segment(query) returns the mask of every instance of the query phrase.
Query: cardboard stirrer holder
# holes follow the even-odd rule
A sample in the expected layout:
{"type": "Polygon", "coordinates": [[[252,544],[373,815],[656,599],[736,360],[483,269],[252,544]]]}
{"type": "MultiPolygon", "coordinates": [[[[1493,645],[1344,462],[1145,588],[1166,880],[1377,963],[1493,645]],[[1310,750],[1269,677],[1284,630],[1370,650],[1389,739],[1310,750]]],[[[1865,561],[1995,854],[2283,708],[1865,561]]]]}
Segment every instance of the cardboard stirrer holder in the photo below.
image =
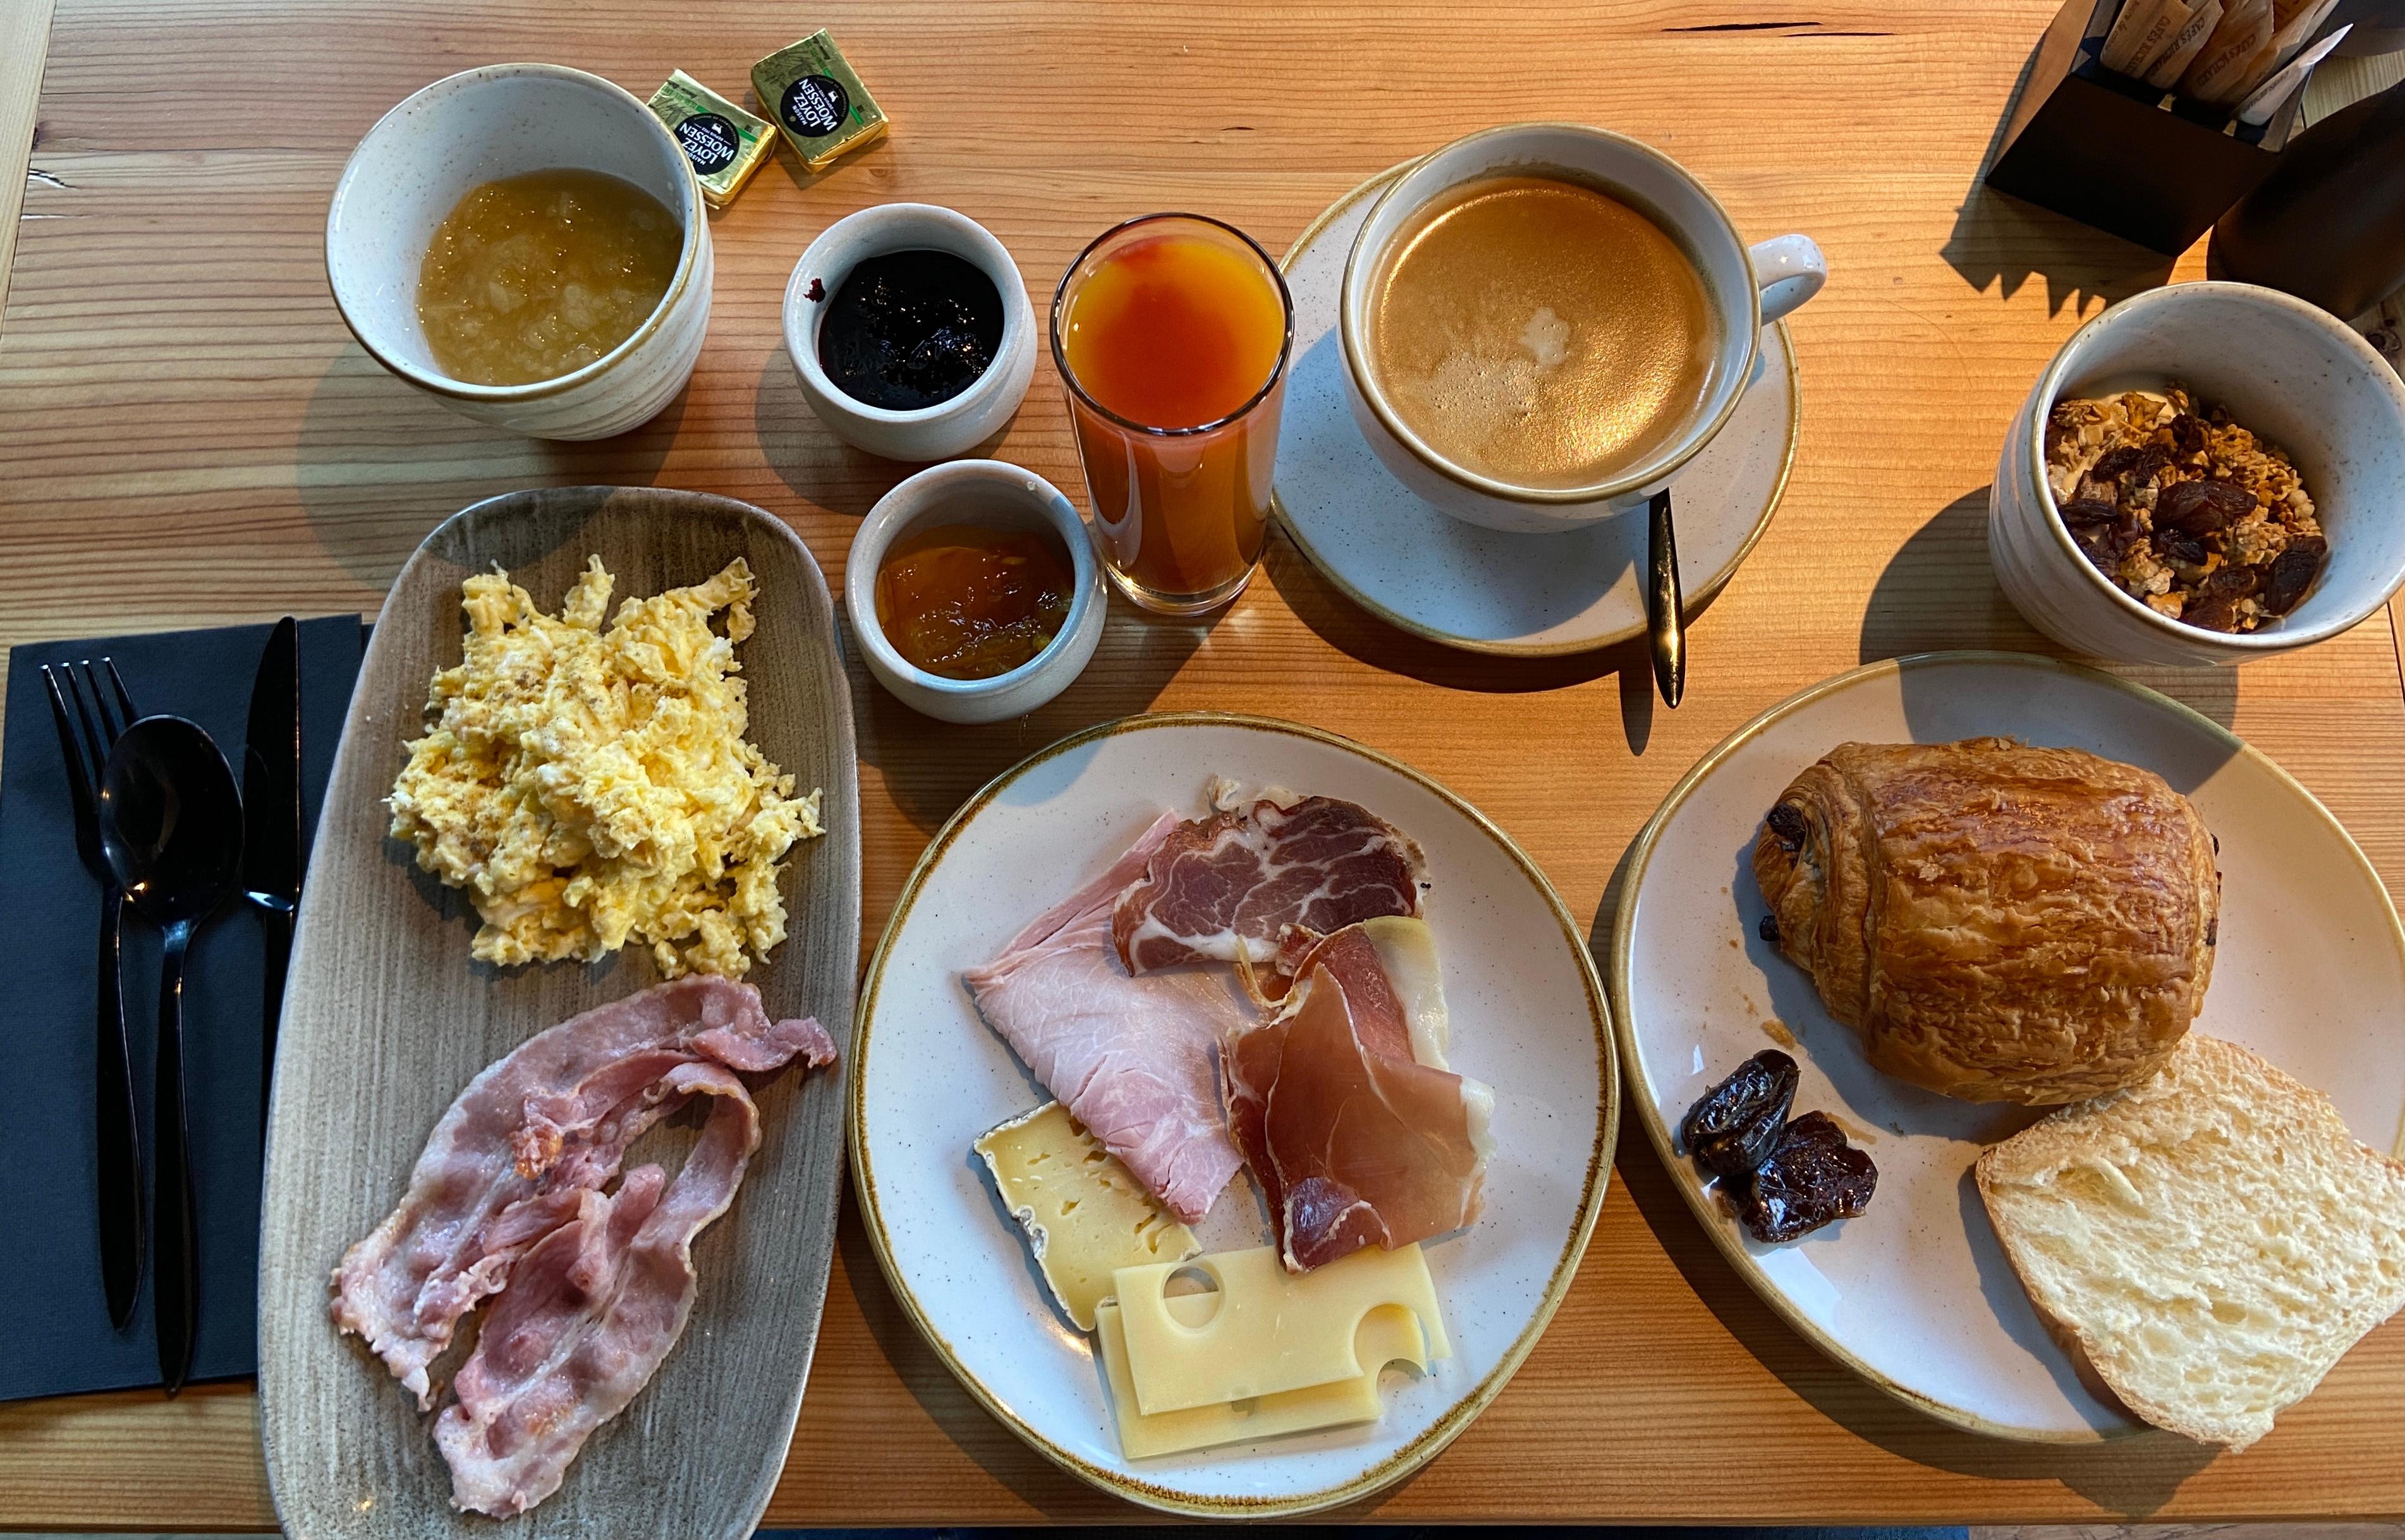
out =
{"type": "Polygon", "coordinates": [[[1987,185],[2166,254],[2182,253],[2271,170],[2296,119],[2303,91],[2298,91],[2265,125],[2238,124],[2232,108],[2195,103],[2103,67],[2100,56],[2119,0],[2067,0],[2044,36],[1986,179],[1987,185]]]}

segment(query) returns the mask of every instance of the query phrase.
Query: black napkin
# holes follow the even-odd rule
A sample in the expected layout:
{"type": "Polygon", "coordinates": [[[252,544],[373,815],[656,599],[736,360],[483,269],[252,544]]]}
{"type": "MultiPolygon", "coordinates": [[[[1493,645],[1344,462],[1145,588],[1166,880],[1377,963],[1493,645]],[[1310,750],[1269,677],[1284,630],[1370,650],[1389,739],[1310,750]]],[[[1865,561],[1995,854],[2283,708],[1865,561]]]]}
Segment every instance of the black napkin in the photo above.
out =
{"type": "MultiPolygon", "coordinates": [[[[99,888],[77,858],[68,782],[39,665],[111,656],[139,712],[188,716],[212,735],[240,780],[249,698],[269,625],[16,646],[10,653],[0,769],[0,925],[6,925],[6,1013],[0,1016],[0,1081],[10,1092],[0,1131],[0,1400],[159,1384],[148,1267],[135,1318],[121,1334],[110,1325],[99,1271],[94,1166],[95,977],[99,888]]],[[[186,987],[187,1084],[200,1248],[199,1326],[191,1377],[194,1380],[254,1374],[260,1167],[261,932],[253,910],[243,904],[220,911],[192,944],[186,987]]],[[[301,623],[305,832],[313,833],[362,653],[364,625],[353,615],[301,623]]],[[[160,944],[157,931],[129,913],[124,925],[125,1009],[146,1160],[152,1155],[150,1122],[160,944]]]]}

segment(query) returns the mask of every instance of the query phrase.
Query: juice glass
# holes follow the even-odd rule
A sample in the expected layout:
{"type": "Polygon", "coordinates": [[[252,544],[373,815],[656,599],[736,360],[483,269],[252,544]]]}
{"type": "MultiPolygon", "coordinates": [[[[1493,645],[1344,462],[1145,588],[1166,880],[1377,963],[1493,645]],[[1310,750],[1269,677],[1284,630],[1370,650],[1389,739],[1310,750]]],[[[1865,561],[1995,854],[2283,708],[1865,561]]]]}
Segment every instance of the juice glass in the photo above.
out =
{"type": "Polygon", "coordinates": [[[1292,304],[1277,266],[1255,242],[1230,225],[1194,214],[1160,214],[1130,220],[1103,233],[1068,267],[1053,301],[1050,342],[1066,394],[1090,496],[1095,543],[1111,580],[1137,605],[1165,614],[1196,615],[1225,604],[1242,590],[1259,563],[1267,538],[1283,390],[1292,339],[1292,304]]]}

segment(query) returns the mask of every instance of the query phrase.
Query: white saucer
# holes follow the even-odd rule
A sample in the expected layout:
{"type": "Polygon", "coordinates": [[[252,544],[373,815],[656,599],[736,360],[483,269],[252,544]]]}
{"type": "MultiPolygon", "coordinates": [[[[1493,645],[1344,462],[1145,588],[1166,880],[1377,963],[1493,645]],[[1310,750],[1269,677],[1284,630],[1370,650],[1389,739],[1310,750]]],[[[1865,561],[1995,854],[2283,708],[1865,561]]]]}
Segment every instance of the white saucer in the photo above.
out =
{"type": "MultiPolygon", "coordinates": [[[[1394,167],[1355,189],[1325,212],[1294,244],[1283,264],[1294,308],[1294,361],[1287,388],[1273,499],[1286,531],[1312,563],[1354,602],[1405,631],[1451,646],[1486,653],[1534,656],[1586,651],[1641,635],[1646,623],[1642,574],[1647,534],[1640,510],[1563,534],[1508,534],[1468,525],[1408,491],[1385,469],[1359,434],[1344,399],[1336,320],[1345,257],[1375,197],[1405,166],[1394,167]]],[[[1798,390],[1792,346],[1783,322],[1764,329],[1752,384],[1722,431],[1682,471],[1672,487],[1683,591],[1690,609],[1723,586],[1766,526],[1785,484],[1798,429],[1798,390]]]]}

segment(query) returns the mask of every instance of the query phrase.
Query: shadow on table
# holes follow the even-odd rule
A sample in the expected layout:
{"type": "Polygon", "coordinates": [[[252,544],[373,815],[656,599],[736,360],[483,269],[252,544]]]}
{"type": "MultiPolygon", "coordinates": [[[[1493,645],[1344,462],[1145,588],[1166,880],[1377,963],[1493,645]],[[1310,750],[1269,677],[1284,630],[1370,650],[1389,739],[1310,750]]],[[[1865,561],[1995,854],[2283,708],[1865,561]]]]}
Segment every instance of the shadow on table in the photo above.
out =
{"type": "MultiPolygon", "coordinates": [[[[1302,623],[1329,645],[1364,664],[1449,689],[1496,693],[1545,692],[1616,674],[1626,745],[1631,755],[1643,755],[1658,706],[1647,640],[1643,636],[1590,651],[1553,657],[1512,658],[1462,651],[1404,632],[1354,604],[1280,531],[1272,539],[1264,557],[1264,575],[1302,623]]],[[[1709,609],[1711,599],[1689,605],[1690,625],[1709,609]]]]}
{"type": "Polygon", "coordinates": [[[1147,710],[1218,623],[1241,623],[1250,594],[1218,615],[1183,621],[1146,614],[1113,591],[1107,623],[1093,658],[1081,676],[1058,697],[1025,716],[983,725],[939,722],[902,704],[869,676],[862,661],[859,639],[838,601],[861,762],[882,777],[885,791],[916,829],[930,833],[987,782],[1025,757],[1080,728],[1147,710]]]}
{"type": "MultiPolygon", "coordinates": [[[[844,1276],[873,1339],[905,1387],[949,1440],[997,1481],[1051,1521],[1154,1526],[1177,1523],[1072,1477],[1029,1447],[979,1404],[932,1349],[893,1294],[863,1228],[857,1203],[846,1197],[837,1236],[844,1276]]],[[[1407,1490],[1425,1468],[1358,1500],[1314,1516],[1312,1533],[1332,1533],[1317,1526],[1363,1522],[1407,1490]]],[[[1033,1529],[980,1531],[949,1528],[939,1531],[904,1528],[849,1532],[861,1534],[906,1535],[1034,1533],[1033,1529]]],[[[1296,1526],[1269,1526],[1247,1533],[1301,1533],[1296,1526]]]]}
{"type": "Polygon", "coordinates": [[[682,391],[650,422],[619,437],[580,444],[542,441],[472,423],[388,372],[355,343],[347,343],[324,371],[304,413],[294,451],[295,491],[323,548],[352,576],[378,589],[388,589],[419,540],[450,515],[485,497],[533,486],[654,484],[681,424],[690,391],[682,391]]]}
{"type": "Polygon", "coordinates": [[[938,1357],[893,1294],[862,1226],[856,1202],[845,1202],[837,1238],[845,1273],[871,1336],[904,1386],[949,1441],[1022,1501],[1050,1519],[1089,1521],[1142,1518],[1142,1509],[1083,1483],[1036,1453],[983,1407],[938,1357]]]}
{"type": "Polygon", "coordinates": [[[2168,281],[2173,259],[2054,212],[1990,189],[1983,179],[2001,149],[2004,135],[2038,55],[2034,44],[2000,113],[1940,256],[1978,293],[1998,287],[2000,299],[2011,300],[2033,275],[2046,278],[2049,315],[2060,314],[2068,304],[2075,315],[2083,313],[2090,297],[2111,303],[2168,281]]]}
{"type": "MultiPolygon", "coordinates": [[[[759,448],[770,469],[796,495],[822,508],[855,519],[865,517],[880,498],[901,481],[925,468],[924,464],[898,462],[867,454],[840,441],[824,426],[803,395],[795,367],[781,345],[770,353],[763,366],[754,397],[754,431],[759,448]]],[[[1011,427],[1007,422],[989,439],[965,452],[963,457],[992,457],[1011,427]]]]}
{"type": "MultiPolygon", "coordinates": [[[[1987,534],[1989,488],[1982,486],[1949,502],[1910,536],[1874,584],[1861,630],[1858,656],[1863,663],[1934,651],[1973,649],[2026,652],[2103,666],[2056,644],[2023,620],[1997,583],[1989,562],[1987,534]]],[[[2239,681],[2235,668],[2113,665],[2106,670],[2166,694],[2227,728],[2235,721],[2239,681]]]]}
{"type": "MultiPolygon", "coordinates": [[[[2154,1431],[2105,1442],[2070,1446],[2020,1443],[1961,1432],[1878,1390],[1803,1338],[1766,1305],[1707,1236],[1645,1133],[1641,1118],[1623,1116],[1613,1170],[1652,1233],[1695,1293],[1746,1350],[1797,1395],[1851,1433],[1894,1454],[1934,1468],[1988,1478],[2060,1482],[2104,1509],[2136,1519],[2159,1511],[2186,1480],[2213,1461],[2220,1450],[2154,1431]]],[[[1608,973],[1612,931],[1628,870],[1628,853],[1624,852],[1589,931],[1589,950],[1608,973]]],[[[1624,1077],[1623,1098],[1643,1094],[1624,1077]]]]}

